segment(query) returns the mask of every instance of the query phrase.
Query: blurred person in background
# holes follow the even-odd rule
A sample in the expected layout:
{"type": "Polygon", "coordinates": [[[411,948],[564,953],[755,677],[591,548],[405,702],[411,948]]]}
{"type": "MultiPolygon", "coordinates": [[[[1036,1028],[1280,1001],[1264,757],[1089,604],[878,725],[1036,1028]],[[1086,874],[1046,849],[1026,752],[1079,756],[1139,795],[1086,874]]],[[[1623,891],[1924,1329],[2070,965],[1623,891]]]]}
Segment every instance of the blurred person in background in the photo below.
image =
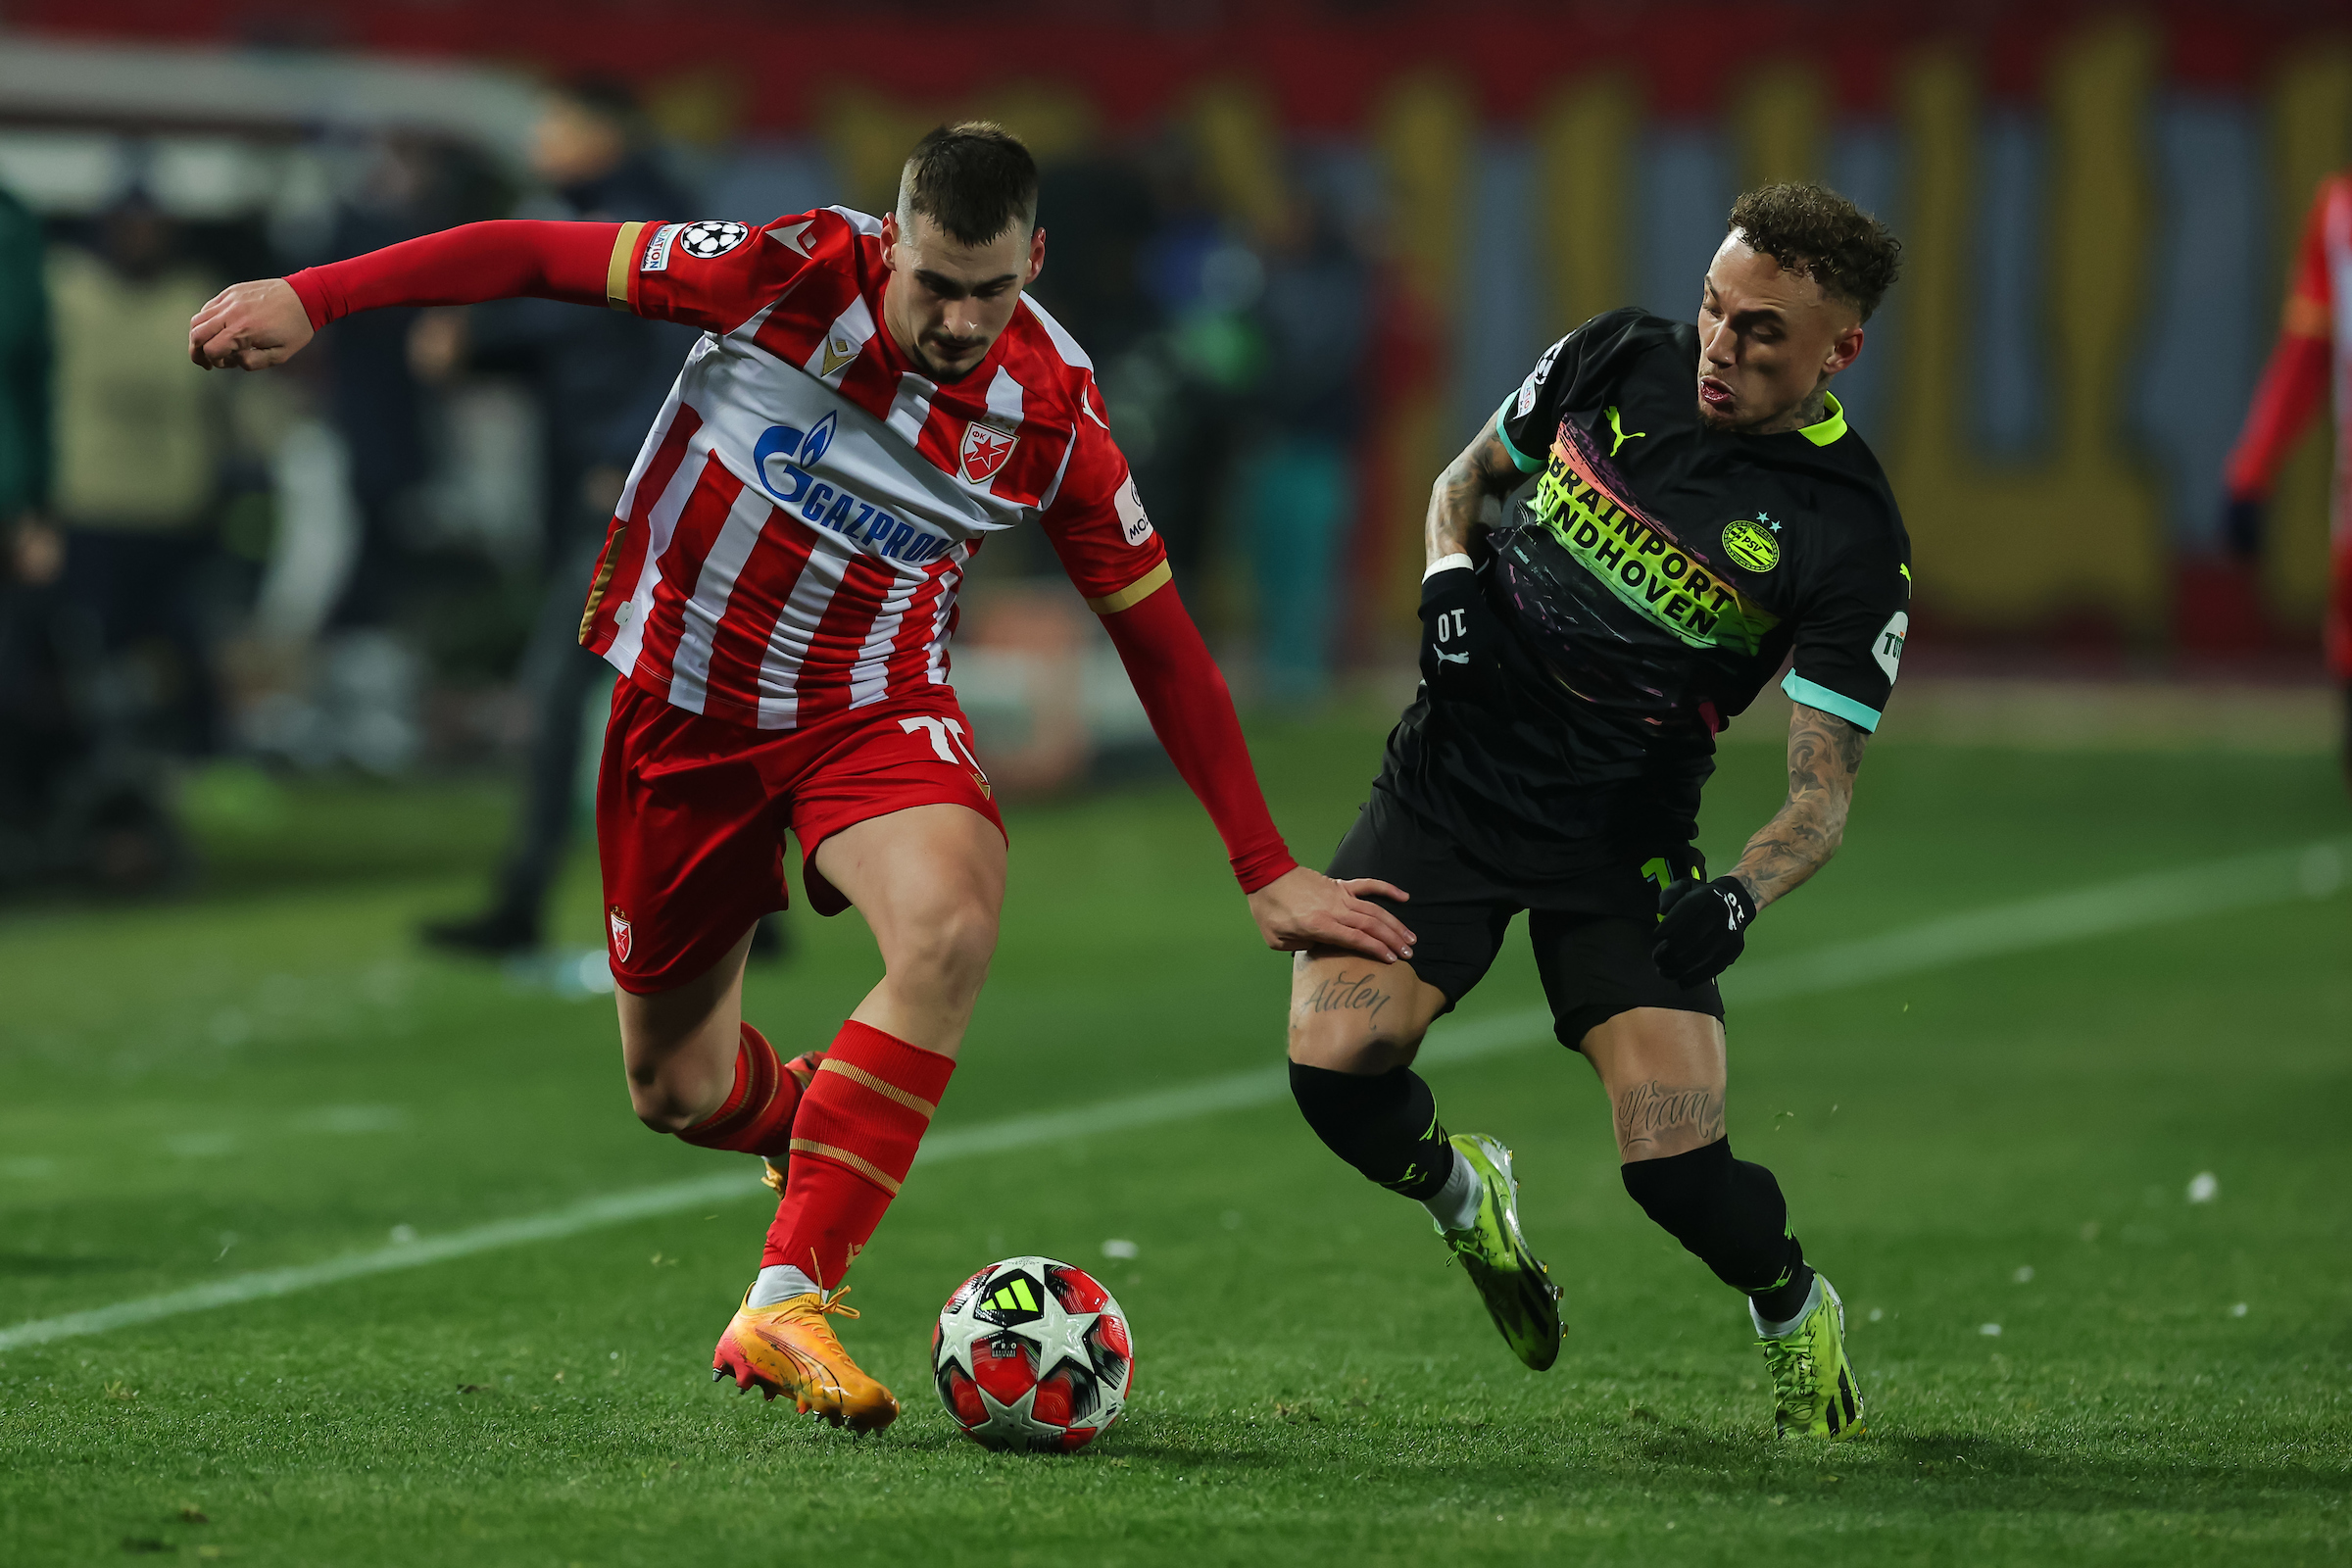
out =
{"type": "Polygon", "coordinates": [[[2323,180],[2309,212],[2282,314],[2281,330],[2228,466],[2225,537],[2240,559],[2253,559],[2262,549],[2267,503],[2282,465],[2333,388],[2335,434],[2331,498],[2331,540],[2324,643],[2327,670],[2344,697],[2342,765],[2352,787],[2352,312],[2339,296],[2352,282],[2352,169],[2323,180]]]}
{"type": "MultiPolygon", "coordinates": [[[[429,468],[427,441],[428,391],[410,364],[409,340],[421,312],[392,309],[356,320],[354,332],[338,336],[326,366],[330,408],[349,453],[349,483],[361,523],[358,554],[326,623],[331,631],[382,626],[396,617],[414,586],[416,564],[407,536],[406,501],[429,468]]],[[[345,259],[445,227],[478,214],[462,213],[438,150],[419,138],[393,135],[380,143],[357,191],[336,208],[327,261],[345,259]]]]}
{"type": "MultiPolygon", "coordinates": [[[[519,299],[419,317],[408,349],[414,364],[428,379],[442,379],[460,369],[519,371],[528,377],[543,412],[547,469],[543,593],[518,674],[531,718],[523,793],[489,906],[475,915],[427,924],[426,940],[454,951],[502,956],[541,945],[546,898],[572,842],[589,695],[612,679],[609,667],[579,645],[581,585],[588,577],[637,451],[697,335],[690,327],[614,311],[588,313],[546,299],[519,299]]],[[[532,167],[553,197],[524,216],[597,221],[676,220],[693,205],[663,171],[633,96],[619,84],[586,79],[549,93],[531,142],[532,167]]],[[[773,947],[778,927],[769,926],[761,946],[773,947]]]]}
{"type": "Polygon", "coordinates": [[[180,259],[175,224],[142,193],[132,192],[100,218],[93,248],[61,244],[50,252],[48,274],[57,348],[53,505],[66,535],[64,589],[73,608],[88,616],[106,656],[137,653],[134,700],[153,710],[157,741],[189,755],[207,755],[218,749],[220,704],[200,586],[217,545],[214,534],[224,428],[218,387],[185,373],[172,351],[188,318],[213,292],[217,282],[180,259]]]}
{"type": "Polygon", "coordinates": [[[20,578],[27,572],[46,582],[62,564],[62,547],[48,521],[52,466],[52,337],[43,227],[39,219],[11,193],[0,188],[0,517],[20,578]]]}
{"type": "Polygon", "coordinates": [[[1262,340],[1264,367],[1251,401],[1255,441],[1242,466],[1242,525],[1256,587],[1259,655],[1265,691],[1278,702],[1310,702],[1322,695],[1329,682],[1342,540],[1354,514],[1353,445],[1365,416],[1362,374],[1371,288],[1368,268],[1329,202],[1303,190],[1290,203],[1280,226],[1260,239],[1265,279],[1250,316],[1262,340]]]}
{"type": "Polygon", "coordinates": [[[63,567],[63,542],[48,516],[51,477],[52,343],[42,223],[9,192],[0,189],[0,535],[6,546],[0,561],[0,887],[19,881],[33,869],[54,803],[55,781],[71,743],[64,685],[52,632],[56,581],[63,567]]]}

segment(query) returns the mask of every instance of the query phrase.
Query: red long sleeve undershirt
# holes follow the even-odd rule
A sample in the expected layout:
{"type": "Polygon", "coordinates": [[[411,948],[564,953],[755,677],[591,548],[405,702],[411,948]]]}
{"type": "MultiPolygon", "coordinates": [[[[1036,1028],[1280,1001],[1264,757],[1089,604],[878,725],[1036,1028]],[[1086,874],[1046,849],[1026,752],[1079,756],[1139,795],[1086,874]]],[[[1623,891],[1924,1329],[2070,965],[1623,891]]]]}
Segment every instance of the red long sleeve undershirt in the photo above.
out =
{"type": "Polygon", "coordinates": [[[298,271],[286,278],[303,303],[314,330],[357,311],[399,306],[458,306],[514,297],[539,297],[585,305],[605,305],[608,273],[620,223],[510,220],[472,223],[389,246],[358,257],[298,271]]]}
{"type": "Polygon", "coordinates": [[[2234,500],[2262,500],[2268,498],[2278,470],[2323,401],[2328,383],[2332,346],[2327,338],[2282,332],[2253,398],[2240,437],[2231,453],[2226,470],[2228,491],[2234,500]]]}
{"type": "Polygon", "coordinates": [[[1254,893],[1296,867],[1265,804],[1226,684],[1172,583],[1132,607],[1102,618],[1155,733],[1184,779],[1202,803],[1225,843],[1233,870],[1245,892],[1254,893]]]}
{"type": "MultiPolygon", "coordinates": [[[[454,306],[527,295],[592,306],[607,304],[607,277],[619,224],[609,222],[501,220],[472,223],[292,274],[287,280],[302,301],[314,329],[361,310],[400,306],[454,306]]],[[[1155,733],[1219,831],[1244,891],[1254,893],[1296,866],[1267,808],[1224,679],[1171,584],[1104,621],[1155,733]]]]}

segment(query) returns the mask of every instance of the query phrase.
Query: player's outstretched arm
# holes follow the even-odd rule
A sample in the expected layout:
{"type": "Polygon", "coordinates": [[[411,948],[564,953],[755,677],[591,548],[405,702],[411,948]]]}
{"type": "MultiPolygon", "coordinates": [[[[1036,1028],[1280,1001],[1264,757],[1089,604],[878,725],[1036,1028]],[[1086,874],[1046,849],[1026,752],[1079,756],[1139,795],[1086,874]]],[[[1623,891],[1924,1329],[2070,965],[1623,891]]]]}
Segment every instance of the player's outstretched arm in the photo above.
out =
{"type": "Polygon", "coordinates": [[[1702,886],[1691,881],[1673,883],[1662,891],[1654,960],[1663,974],[1683,985],[1699,985],[1717,976],[1740,955],[1747,926],[1760,908],[1805,881],[1833,857],[1841,842],[1867,731],[1820,710],[1798,703],[1792,711],[1788,745],[1789,792],[1784,808],[1751,838],[1734,871],[1702,886]]]}
{"type": "Polygon", "coordinates": [[[1388,963],[1410,956],[1415,937],[1393,913],[1365,900],[1372,895],[1403,902],[1404,891],[1371,878],[1340,882],[1298,864],[1289,854],[1265,805],[1226,684],[1172,584],[1164,581],[1137,603],[1104,614],[1102,619],[1157,736],[1220,832],[1262,937],[1277,952],[1329,946],[1388,963]]]}
{"type": "Polygon", "coordinates": [[[455,306],[514,297],[538,297],[590,305],[607,304],[614,251],[626,225],[617,223],[507,220],[468,224],[275,279],[237,283],[214,297],[190,322],[190,357],[202,368],[264,369],[286,362],[328,322],[359,311],[395,306],[455,306]]]}

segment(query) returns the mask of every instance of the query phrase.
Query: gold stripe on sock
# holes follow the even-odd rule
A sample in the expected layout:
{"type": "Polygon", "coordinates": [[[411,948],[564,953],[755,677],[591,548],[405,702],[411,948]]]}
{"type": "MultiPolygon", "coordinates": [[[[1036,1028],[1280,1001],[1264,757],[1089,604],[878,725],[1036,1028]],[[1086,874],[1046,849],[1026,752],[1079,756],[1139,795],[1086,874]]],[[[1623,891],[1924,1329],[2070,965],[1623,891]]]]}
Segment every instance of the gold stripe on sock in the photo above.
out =
{"type": "Polygon", "coordinates": [[[929,1119],[936,1114],[936,1105],[836,1056],[827,1055],[819,1063],[818,1071],[839,1073],[854,1082],[929,1119]]]}
{"type": "Polygon", "coordinates": [[[900,1193],[900,1183],[866,1159],[849,1151],[808,1139],[794,1138],[790,1144],[791,1152],[811,1154],[841,1163],[876,1185],[894,1199],[900,1193]]]}

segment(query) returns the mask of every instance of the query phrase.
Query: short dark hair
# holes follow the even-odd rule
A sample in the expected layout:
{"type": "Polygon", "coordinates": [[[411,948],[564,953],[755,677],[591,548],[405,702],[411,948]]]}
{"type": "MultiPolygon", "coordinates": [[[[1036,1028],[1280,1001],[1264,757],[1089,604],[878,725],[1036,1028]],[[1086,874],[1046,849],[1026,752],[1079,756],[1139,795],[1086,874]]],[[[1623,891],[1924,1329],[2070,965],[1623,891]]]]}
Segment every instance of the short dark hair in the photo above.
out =
{"type": "Polygon", "coordinates": [[[1808,182],[1768,184],[1740,196],[1730,211],[1729,224],[1754,251],[1772,256],[1783,269],[1812,276],[1824,294],[1854,306],[1867,321],[1900,272],[1901,243],[1885,223],[1860,210],[1852,201],[1824,185],[1808,182]]]}
{"type": "Polygon", "coordinates": [[[978,246],[994,240],[1017,220],[1034,227],[1039,186],[1038,167],[1022,140],[1002,125],[987,122],[967,122],[934,128],[917,143],[905,165],[899,200],[903,213],[927,217],[958,243],[978,246]]]}

